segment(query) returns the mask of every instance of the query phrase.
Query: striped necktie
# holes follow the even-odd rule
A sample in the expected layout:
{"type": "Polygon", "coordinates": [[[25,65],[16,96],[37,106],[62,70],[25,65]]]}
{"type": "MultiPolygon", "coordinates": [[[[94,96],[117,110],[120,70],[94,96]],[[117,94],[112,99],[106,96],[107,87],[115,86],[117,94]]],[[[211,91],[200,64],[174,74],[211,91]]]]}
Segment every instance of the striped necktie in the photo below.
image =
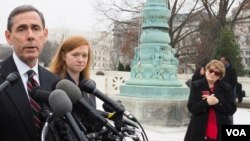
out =
{"type": "MultiPolygon", "coordinates": [[[[38,129],[41,129],[41,123],[39,115],[39,113],[41,109],[40,105],[33,99],[30,97],[29,96],[30,105],[32,109],[34,121],[35,124],[38,129]]],[[[29,95],[30,95],[32,88],[36,86],[40,86],[39,85],[35,79],[33,78],[35,74],[36,73],[32,70],[28,70],[30,71],[27,71],[28,76],[27,87],[29,95]]]]}

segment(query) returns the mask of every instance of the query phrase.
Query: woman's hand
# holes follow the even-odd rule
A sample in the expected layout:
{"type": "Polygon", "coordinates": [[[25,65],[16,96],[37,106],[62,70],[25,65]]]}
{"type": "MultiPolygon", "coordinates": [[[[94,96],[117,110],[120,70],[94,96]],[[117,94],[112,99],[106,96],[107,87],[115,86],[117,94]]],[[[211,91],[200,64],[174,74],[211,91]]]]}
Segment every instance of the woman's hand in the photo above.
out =
{"type": "Polygon", "coordinates": [[[210,94],[212,95],[203,95],[202,98],[205,99],[206,99],[207,103],[210,105],[215,105],[219,102],[218,98],[215,97],[215,94],[210,94]]]}

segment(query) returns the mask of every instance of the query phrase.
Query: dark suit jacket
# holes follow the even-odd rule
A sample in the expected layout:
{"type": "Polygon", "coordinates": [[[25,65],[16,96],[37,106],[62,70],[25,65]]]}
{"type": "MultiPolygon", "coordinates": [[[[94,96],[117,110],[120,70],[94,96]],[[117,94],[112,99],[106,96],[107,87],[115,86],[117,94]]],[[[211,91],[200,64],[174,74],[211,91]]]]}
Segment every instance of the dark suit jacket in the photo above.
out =
{"type": "MultiPolygon", "coordinates": [[[[0,94],[0,141],[35,141],[40,140],[40,136],[38,139],[38,134],[35,129],[35,126],[33,122],[32,112],[30,106],[25,89],[24,85],[22,82],[21,77],[16,84],[12,86],[8,87],[2,92],[0,94]]],[[[60,79],[59,78],[44,68],[40,66],[38,68],[40,85],[43,90],[51,91],[51,85],[60,79]]],[[[8,58],[1,62],[0,67],[0,85],[4,82],[8,74],[12,72],[18,72],[17,68],[15,64],[12,56],[8,57],[8,58]]]]}
{"type": "Polygon", "coordinates": [[[236,88],[238,80],[237,82],[237,74],[235,69],[230,65],[230,66],[226,68],[226,71],[225,75],[222,80],[223,81],[227,82],[232,85],[234,91],[235,87],[236,88]]]}
{"type": "MultiPolygon", "coordinates": [[[[193,82],[191,86],[190,95],[188,100],[188,104],[187,106],[192,115],[191,118],[185,137],[185,141],[204,141],[205,137],[206,128],[208,119],[208,112],[210,107],[206,101],[207,100],[202,100],[202,91],[210,91],[207,81],[204,77],[203,79],[199,80],[193,82]]],[[[235,104],[231,86],[227,83],[218,80],[215,84],[215,93],[214,91],[215,96],[219,99],[219,103],[214,106],[213,105],[215,112],[217,121],[218,133],[218,141],[222,140],[221,139],[221,125],[230,123],[228,116],[233,114],[236,110],[236,104],[235,104]]]]}

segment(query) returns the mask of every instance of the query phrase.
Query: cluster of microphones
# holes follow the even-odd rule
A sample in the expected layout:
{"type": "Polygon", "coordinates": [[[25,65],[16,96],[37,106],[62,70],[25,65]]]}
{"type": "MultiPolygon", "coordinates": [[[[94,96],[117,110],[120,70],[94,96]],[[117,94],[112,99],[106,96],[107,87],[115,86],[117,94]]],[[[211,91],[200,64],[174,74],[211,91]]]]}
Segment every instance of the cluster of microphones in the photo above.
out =
{"type": "MultiPolygon", "coordinates": [[[[104,140],[113,141],[135,141],[148,140],[145,132],[143,128],[136,118],[131,114],[127,111],[120,101],[116,101],[107,96],[97,89],[94,80],[83,80],[78,87],[72,82],[66,79],[62,79],[56,83],[52,87],[53,91],[48,91],[44,90],[40,87],[34,87],[31,92],[31,97],[38,102],[47,104],[49,107],[49,111],[46,117],[46,121],[43,127],[41,135],[41,140],[45,141],[46,135],[49,129],[49,125],[54,117],[63,117],[66,119],[78,140],[81,141],[106,141],[104,140]],[[84,127],[83,123],[77,119],[74,112],[77,111],[79,112],[81,108],[84,109],[84,113],[91,115],[94,119],[98,121],[100,127],[93,132],[87,132],[84,127]],[[103,101],[103,107],[104,111],[96,109],[89,104],[86,99],[82,97],[82,91],[94,95],[98,98],[103,101]]],[[[9,74],[4,82],[0,86],[0,92],[4,90],[5,88],[14,85],[18,81],[20,77],[17,71],[9,74]]]]}

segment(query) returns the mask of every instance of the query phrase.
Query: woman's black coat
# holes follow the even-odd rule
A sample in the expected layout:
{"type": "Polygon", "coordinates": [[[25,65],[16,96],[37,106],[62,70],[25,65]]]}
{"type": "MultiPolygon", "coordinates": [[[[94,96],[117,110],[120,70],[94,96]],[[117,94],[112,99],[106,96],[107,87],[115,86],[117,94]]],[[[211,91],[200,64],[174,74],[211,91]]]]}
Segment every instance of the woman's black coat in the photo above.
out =
{"type": "MultiPolygon", "coordinates": [[[[192,114],[190,122],[188,126],[187,130],[184,141],[201,141],[205,140],[206,124],[207,126],[208,116],[208,112],[210,107],[206,101],[207,100],[202,100],[202,91],[210,91],[206,78],[203,78],[203,79],[193,82],[191,86],[189,99],[188,100],[188,106],[187,104],[188,109],[191,113],[192,114]]],[[[231,123],[229,121],[229,120],[228,116],[234,114],[236,110],[236,105],[234,101],[234,97],[232,92],[231,87],[228,83],[218,80],[215,84],[215,96],[219,99],[219,103],[213,106],[216,114],[218,131],[218,141],[222,140],[221,139],[222,131],[221,132],[222,125],[231,123]]]]}
{"type": "MultiPolygon", "coordinates": [[[[81,129],[88,133],[90,132],[99,131],[101,129],[102,125],[102,124],[99,123],[95,116],[91,114],[91,113],[88,108],[81,106],[83,105],[77,104],[73,106],[77,107],[78,108],[73,108],[73,117],[74,115],[76,119],[77,117],[78,122],[81,122],[81,126],[82,124],[83,126],[81,129]]],[[[82,96],[88,103],[91,106],[95,109],[96,109],[96,99],[95,95],[91,94],[88,93],[82,90],[81,89],[82,95],[82,96]]],[[[68,73],[67,74],[65,78],[75,83],[74,81],[68,73]]],[[[84,78],[82,76],[80,76],[79,81],[80,83],[84,78]]]]}

